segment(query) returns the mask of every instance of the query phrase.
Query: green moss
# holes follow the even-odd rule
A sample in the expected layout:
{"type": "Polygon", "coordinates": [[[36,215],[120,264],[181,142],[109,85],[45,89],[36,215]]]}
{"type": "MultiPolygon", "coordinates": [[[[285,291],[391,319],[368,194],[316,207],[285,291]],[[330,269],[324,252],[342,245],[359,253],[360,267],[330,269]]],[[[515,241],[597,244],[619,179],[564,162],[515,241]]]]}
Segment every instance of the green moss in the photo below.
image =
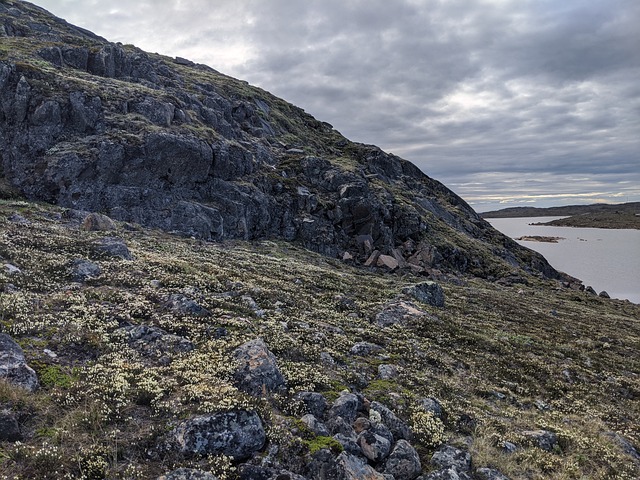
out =
{"type": "Polygon", "coordinates": [[[332,437],[324,436],[318,436],[313,439],[304,442],[307,446],[311,455],[322,449],[328,449],[332,451],[336,455],[341,453],[344,449],[341,443],[332,437]]]}

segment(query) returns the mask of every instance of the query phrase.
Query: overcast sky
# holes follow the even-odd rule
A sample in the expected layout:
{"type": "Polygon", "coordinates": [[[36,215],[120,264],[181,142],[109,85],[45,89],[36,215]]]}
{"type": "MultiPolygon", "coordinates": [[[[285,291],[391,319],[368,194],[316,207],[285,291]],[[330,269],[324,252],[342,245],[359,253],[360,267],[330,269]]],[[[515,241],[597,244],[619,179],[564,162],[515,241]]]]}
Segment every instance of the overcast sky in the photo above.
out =
{"type": "Polygon", "coordinates": [[[511,206],[547,206],[579,203],[640,201],[640,0],[100,0],[35,0],[37,4],[72,23],[87,28],[112,41],[131,43],[148,51],[188,58],[257,85],[305,109],[317,118],[330,123],[350,140],[375,144],[417,164],[424,172],[446,184],[480,211],[511,206]]]}

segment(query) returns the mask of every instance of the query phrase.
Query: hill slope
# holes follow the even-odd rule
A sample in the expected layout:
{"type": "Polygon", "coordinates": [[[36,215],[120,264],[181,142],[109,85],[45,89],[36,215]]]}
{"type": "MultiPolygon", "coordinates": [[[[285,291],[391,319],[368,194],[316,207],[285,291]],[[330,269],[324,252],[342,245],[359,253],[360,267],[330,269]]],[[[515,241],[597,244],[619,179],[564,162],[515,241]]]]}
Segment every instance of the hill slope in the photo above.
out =
{"type": "Polygon", "coordinates": [[[313,250],[333,256],[348,255],[363,264],[375,251],[395,257],[403,267],[409,261],[415,270],[443,269],[483,276],[502,276],[515,266],[553,276],[557,275],[543,258],[496,232],[459,197],[410,163],[372,146],[350,142],[326,123],[317,120],[296,107],[264,91],[187,60],[146,53],[132,46],[115,44],[73,26],[26,2],[6,1],[0,4],[3,37],[0,49],[0,117],[3,127],[0,139],[1,173],[7,190],[14,189],[27,197],[81,210],[100,211],[116,219],[211,240],[276,238],[297,242],[313,250]]]}

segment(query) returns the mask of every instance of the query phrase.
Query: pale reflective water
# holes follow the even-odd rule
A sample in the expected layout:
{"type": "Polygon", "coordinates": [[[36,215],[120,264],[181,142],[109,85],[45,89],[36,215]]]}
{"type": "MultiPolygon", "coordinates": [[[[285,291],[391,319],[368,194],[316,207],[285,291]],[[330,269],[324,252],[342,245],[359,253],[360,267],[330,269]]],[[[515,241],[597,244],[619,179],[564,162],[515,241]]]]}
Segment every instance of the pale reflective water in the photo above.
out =
{"type": "Polygon", "coordinates": [[[530,223],[547,222],[557,217],[530,217],[522,218],[487,219],[494,227],[509,237],[516,238],[523,236],[544,236],[565,237],[557,243],[549,243],[525,241],[517,242],[542,254],[554,268],[580,279],[586,285],[590,285],[598,292],[605,290],[613,298],[628,299],[635,303],[640,303],[640,230],[630,229],[621,230],[589,228],[539,226],[529,225],[530,223]]]}

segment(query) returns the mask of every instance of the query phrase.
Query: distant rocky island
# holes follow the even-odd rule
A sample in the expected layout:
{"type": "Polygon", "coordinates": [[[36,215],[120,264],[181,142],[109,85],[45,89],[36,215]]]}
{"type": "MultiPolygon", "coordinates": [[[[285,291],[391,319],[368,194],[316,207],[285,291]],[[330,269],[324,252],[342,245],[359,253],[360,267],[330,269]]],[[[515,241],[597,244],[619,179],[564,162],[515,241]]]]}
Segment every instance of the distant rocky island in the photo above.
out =
{"type": "Polygon", "coordinates": [[[640,202],[631,202],[620,204],[604,204],[578,205],[546,208],[526,207],[515,207],[482,213],[482,218],[512,218],[558,216],[567,217],[546,222],[535,223],[539,225],[581,227],[616,229],[640,229],[640,202]]]}

